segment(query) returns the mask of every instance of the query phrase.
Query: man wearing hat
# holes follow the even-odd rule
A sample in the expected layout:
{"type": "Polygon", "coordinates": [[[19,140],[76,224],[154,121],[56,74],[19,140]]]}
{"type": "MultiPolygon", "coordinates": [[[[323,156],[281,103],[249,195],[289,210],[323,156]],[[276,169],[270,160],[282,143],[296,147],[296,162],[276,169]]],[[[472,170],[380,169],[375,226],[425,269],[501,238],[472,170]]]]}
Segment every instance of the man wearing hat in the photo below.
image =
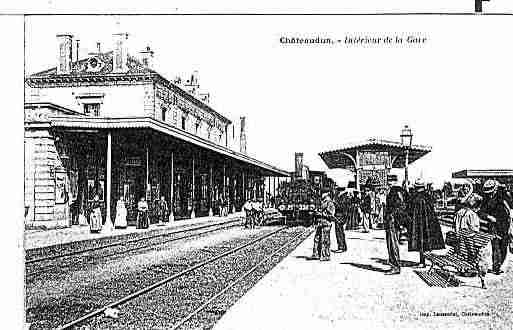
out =
{"type": "Polygon", "coordinates": [[[345,237],[344,226],[345,222],[347,218],[348,202],[346,194],[343,192],[339,192],[335,202],[335,209],[336,207],[335,214],[336,214],[335,221],[335,232],[337,243],[338,248],[335,252],[343,252],[347,251],[347,245],[345,237]]]}
{"type": "Polygon", "coordinates": [[[400,274],[399,238],[400,232],[400,226],[401,222],[404,222],[404,218],[407,217],[403,190],[399,185],[391,186],[390,190],[386,197],[386,207],[384,213],[384,225],[386,236],[386,241],[389,258],[389,262],[391,269],[384,274],[389,275],[400,274]]]}
{"type": "Polygon", "coordinates": [[[375,219],[377,215],[376,196],[374,191],[378,184],[370,178],[366,182],[364,189],[364,194],[362,206],[363,218],[363,232],[365,233],[369,232],[369,229],[372,229],[375,219]]]}
{"type": "Polygon", "coordinates": [[[335,218],[335,206],[330,197],[330,191],[327,189],[323,189],[321,196],[322,200],[320,208],[316,213],[316,232],[314,238],[314,242],[312,259],[320,259],[320,261],[330,261],[330,234],[332,223],[335,218]]]}
{"type": "Polygon", "coordinates": [[[425,261],[424,252],[433,250],[444,249],[445,245],[439,222],[436,216],[434,207],[433,200],[426,191],[425,184],[421,179],[416,179],[414,186],[414,191],[409,200],[408,211],[411,218],[411,224],[409,229],[408,246],[408,251],[418,251],[420,256],[419,267],[425,267],[425,261]]]}
{"type": "Polygon", "coordinates": [[[498,275],[502,273],[501,267],[506,259],[508,244],[510,239],[509,235],[510,223],[511,221],[510,216],[511,202],[507,197],[505,191],[500,191],[499,186],[499,182],[495,180],[487,180],[483,187],[484,198],[478,213],[480,217],[488,222],[489,231],[494,237],[492,240],[492,272],[498,275]]]}

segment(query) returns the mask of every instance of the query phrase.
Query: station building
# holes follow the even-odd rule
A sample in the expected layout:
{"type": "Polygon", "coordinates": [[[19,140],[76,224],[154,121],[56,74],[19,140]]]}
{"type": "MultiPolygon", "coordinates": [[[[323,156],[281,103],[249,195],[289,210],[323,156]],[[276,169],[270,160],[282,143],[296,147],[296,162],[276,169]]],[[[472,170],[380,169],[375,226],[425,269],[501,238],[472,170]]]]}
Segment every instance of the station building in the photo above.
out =
{"type": "Polygon", "coordinates": [[[151,207],[154,201],[163,195],[171,206],[170,220],[218,214],[220,201],[224,201],[231,212],[239,211],[246,198],[266,198],[266,181],[270,193],[271,178],[288,177],[288,172],[248,156],[244,116],[236,124],[209,106],[209,94],[200,92],[197,71],[184,81],[179,78],[170,81],[152,68],[153,51],[148,47],[136,56],[131,53],[127,46],[128,33],[113,34],[113,51],[102,52],[98,44],[97,51],[84,58],[78,58],[78,41],[70,34],[57,35],[58,48],[56,66],[44,71],[29,75],[25,80],[25,222],[27,228],[40,227],[51,228],[72,226],[71,203],[78,206],[79,213],[87,215],[88,205],[96,194],[100,197],[104,221],[114,220],[116,200],[123,198],[126,203],[129,224],[135,223],[137,201],[144,196],[151,207]]]}

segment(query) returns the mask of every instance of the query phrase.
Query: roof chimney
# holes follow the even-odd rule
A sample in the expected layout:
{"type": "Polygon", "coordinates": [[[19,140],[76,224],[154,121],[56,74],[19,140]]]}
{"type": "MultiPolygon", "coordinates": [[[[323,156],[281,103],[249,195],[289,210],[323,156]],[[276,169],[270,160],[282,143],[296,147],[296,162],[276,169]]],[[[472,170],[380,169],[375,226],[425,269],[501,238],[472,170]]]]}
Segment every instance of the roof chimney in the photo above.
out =
{"type": "Polygon", "coordinates": [[[241,117],[240,118],[240,152],[244,154],[247,154],[247,146],[246,127],[246,118],[247,117],[243,116],[241,117]]]}
{"type": "Polygon", "coordinates": [[[58,48],[59,54],[58,52],[57,74],[67,74],[71,73],[72,51],[73,35],[69,34],[58,34],[57,37],[58,44],[58,48]]]}
{"type": "Polygon", "coordinates": [[[299,152],[296,152],[295,155],[295,177],[300,178],[298,177],[302,177],[303,169],[303,160],[304,154],[299,152]]]}
{"type": "Polygon", "coordinates": [[[210,93],[206,92],[204,93],[199,93],[199,95],[200,101],[201,101],[206,104],[208,104],[210,100],[210,93]]]}
{"type": "Polygon", "coordinates": [[[128,33],[113,33],[114,40],[113,63],[113,72],[117,73],[124,72],[128,71],[127,63],[128,55],[127,51],[127,47],[128,33]]]}
{"type": "Polygon", "coordinates": [[[75,47],[76,56],[75,61],[78,62],[79,60],[79,54],[80,40],[78,39],[76,39],[76,49],[75,47]]]}
{"type": "Polygon", "coordinates": [[[199,89],[199,72],[196,70],[194,70],[189,79],[186,81],[185,86],[186,87],[188,92],[192,95],[196,95],[199,89]]]}
{"type": "Polygon", "coordinates": [[[142,60],[143,65],[147,68],[149,69],[153,69],[153,61],[154,51],[151,50],[149,45],[148,47],[147,45],[146,49],[140,52],[142,60]]]}

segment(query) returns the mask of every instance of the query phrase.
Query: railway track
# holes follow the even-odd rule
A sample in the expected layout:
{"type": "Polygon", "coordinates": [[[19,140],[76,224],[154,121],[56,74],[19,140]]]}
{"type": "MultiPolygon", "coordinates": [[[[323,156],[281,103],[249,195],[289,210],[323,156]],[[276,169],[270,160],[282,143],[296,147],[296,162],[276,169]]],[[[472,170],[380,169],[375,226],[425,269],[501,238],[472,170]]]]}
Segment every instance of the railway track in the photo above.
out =
{"type": "Polygon", "coordinates": [[[253,274],[281,253],[285,252],[289,247],[294,245],[299,242],[303,241],[304,237],[310,235],[312,231],[307,231],[306,236],[304,231],[296,235],[285,243],[280,246],[270,254],[263,258],[256,264],[248,270],[244,272],[234,279],[229,282],[223,288],[200,304],[198,307],[175,323],[168,329],[173,330],[177,330],[182,328],[189,321],[196,317],[214,302],[219,299],[229,291],[248,277],[253,274]]]}
{"type": "Polygon", "coordinates": [[[233,255],[245,249],[256,245],[265,240],[270,238],[287,229],[285,226],[265,234],[241,245],[232,248],[200,262],[198,262],[186,268],[172,274],[156,282],[139,289],[112,302],[94,310],[74,320],[68,322],[58,327],[58,329],[71,329],[76,327],[103,314],[108,309],[115,308],[141,297],[175,280],[183,277],[206,266],[211,265],[217,261],[229,256],[233,255]]]}
{"type": "Polygon", "coordinates": [[[35,277],[53,270],[57,270],[61,272],[77,265],[76,257],[83,256],[80,260],[80,264],[93,262],[99,259],[117,256],[177,241],[207,234],[213,232],[234,227],[239,226],[241,222],[241,217],[233,220],[227,221],[220,223],[196,226],[189,228],[164,233],[156,235],[148,236],[112,243],[90,248],[78,250],[66,253],[39,258],[30,259],[25,262],[26,268],[26,279],[28,282],[35,277]],[[120,247],[122,249],[111,253],[101,254],[90,254],[120,247]],[[60,259],[68,260],[66,262],[53,262],[60,259]],[[181,236],[175,236],[181,234],[190,234],[181,236]]]}

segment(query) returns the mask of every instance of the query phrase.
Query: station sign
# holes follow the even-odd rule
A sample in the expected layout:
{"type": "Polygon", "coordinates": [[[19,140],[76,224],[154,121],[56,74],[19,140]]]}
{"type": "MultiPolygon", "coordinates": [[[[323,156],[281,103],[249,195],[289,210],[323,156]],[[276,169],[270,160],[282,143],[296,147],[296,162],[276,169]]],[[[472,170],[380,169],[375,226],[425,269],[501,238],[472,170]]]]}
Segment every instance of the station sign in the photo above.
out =
{"type": "Polygon", "coordinates": [[[388,152],[384,151],[363,151],[359,153],[359,165],[362,167],[385,168],[390,168],[390,157],[388,152]]]}

